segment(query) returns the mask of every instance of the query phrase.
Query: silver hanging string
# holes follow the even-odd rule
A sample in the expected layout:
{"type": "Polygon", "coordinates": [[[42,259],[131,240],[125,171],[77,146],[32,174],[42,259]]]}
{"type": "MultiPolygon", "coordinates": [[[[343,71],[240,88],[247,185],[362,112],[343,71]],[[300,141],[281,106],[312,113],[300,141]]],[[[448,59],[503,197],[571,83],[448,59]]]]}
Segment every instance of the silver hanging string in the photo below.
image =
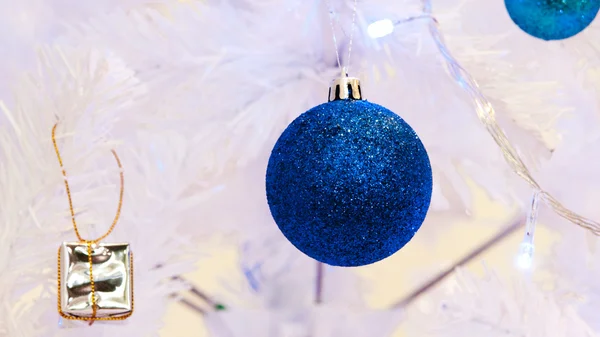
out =
{"type": "Polygon", "coordinates": [[[348,52],[348,56],[346,60],[346,65],[342,66],[338,44],[337,39],[334,22],[336,14],[331,3],[331,0],[327,0],[328,12],[329,10],[330,25],[332,33],[332,37],[334,44],[338,66],[342,72],[342,75],[346,75],[349,71],[355,28],[356,24],[357,4],[358,0],[354,0],[353,5],[352,18],[351,31],[349,41],[348,52]]]}
{"type": "Polygon", "coordinates": [[[512,170],[532,187],[539,197],[542,200],[557,214],[568,221],[589,231],[596,235],[600,235],[600,223],[584,217],[570,210],[563,205],[553,196],[548,192],[543,189],[535,179],[504,132],[498,124],[495,118],[495,110],[490,102],[481,91],[477,83],[452,55],[446,45],[437,20],[432,15],[432,11],[431,0],[423,0],[424,8],[423,6],[424,14],[419,16],[396,22],[396,25],[418,19],[425,18],[429,19],[429,31],[438,49],[445,61],[448,69],[454,80],[460,84],[470,97],[474,104],[478,117],[501,150],[506,161],[512,170]]]}
{"type": "Polygon", "coordinates": [[[351,55],[353,43],[355,28],[356,24],[357,6],[357,0],[354,0],[352,20],[351,28],[351,32],[349,41],[348,54],[345,70],[345,73],[349,73],[351,64],[351,55]]]}
{"type": "Polygon", "coordinates": [[[337,62],[339,68],[341,68],[341,62],[337,40],[336,34],[335,33],[334,20],[334,16],[335,14],[330,0],[328,0],[327,3],[329,13],[330,23],[332,34],[333,41],[336,54],[337,62]]]}

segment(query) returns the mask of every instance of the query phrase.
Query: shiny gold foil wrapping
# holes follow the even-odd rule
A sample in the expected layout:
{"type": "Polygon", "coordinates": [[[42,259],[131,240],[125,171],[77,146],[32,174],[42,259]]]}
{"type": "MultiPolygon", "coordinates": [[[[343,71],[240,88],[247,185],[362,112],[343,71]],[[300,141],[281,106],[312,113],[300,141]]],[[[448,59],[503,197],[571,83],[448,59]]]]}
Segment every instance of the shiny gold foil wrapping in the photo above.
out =
{"type": "Polygon", "coordinates": [[[130,248],[129,244],[124,243],[116,244],[107,244],[101,243],[92,245],[90,249],[86,243],[63,243],[59,251],[59,304],[61,313],[74,319],[81,318],[100,318],[121,317],[130,315],[133,309],[132,265],[130,248]],[[93,288],[90,276],[90,252],[91,250],[92,272],[94,283],[93,288]],[[96,306],[96,312],[94,317],[93,302],[96,306]]]}

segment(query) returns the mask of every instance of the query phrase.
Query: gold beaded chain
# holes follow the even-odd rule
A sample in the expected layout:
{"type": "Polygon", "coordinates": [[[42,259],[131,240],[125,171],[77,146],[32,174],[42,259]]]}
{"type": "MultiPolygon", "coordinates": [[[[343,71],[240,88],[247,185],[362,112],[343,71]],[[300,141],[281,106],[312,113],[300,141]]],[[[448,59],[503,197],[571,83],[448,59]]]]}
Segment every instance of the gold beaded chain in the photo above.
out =
{"type": "Polygon", "coordinates": [[[57,275],[58,295],[57,308],[61,317],[72,320],[90,321],[90,326],[95,320],[108,321],[117,321],[124,320],[132,315],[134,307],[133,284],[133,253],[130,252],[131,292],[132,294],[131,305],[131,311],[123,316],[113,317],[96,317],[97,313],[97,307],[95,289],[95,282],[93,278],[92,257],[92,246],[105,238],[113,231],[120,217],[122,207],[124,192],[124,176],[121,162],[115,150],[111,150],[120,170],[120,187],[119,200],[116,214],[111,226],[105,234],[94,240],[87,240],[83,239],[77,227],[70,189],[68,182],[66,171],[64,168],[62,159],[57,144],[55,135],[58,123],[53,126],[52,133],[52,139],[54,147],[59,163],[63,175],[65,187],[67,194],[73,227],[76,235],[79,241],[86,244],[88,253],[89,273],[90,279],[92,306],[92,317],[72,316],[64,313],[61,309],[61,249],[58,250],[58,271],[57,275]]]}

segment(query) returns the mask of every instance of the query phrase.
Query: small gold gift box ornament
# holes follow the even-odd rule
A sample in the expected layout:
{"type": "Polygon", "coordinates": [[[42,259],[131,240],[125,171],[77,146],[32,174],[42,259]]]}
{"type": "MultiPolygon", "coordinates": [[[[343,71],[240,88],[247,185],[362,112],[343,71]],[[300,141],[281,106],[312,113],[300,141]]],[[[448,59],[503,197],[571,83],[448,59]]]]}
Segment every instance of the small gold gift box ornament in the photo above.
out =
{"type": "Polygon", "coordinates": [[[116,217],[106,234],[95,240],[84,240],[81,236],[77,226],[68,182],[56,141],[55,135],[57,124],[52,128],[52,138],[54,146],[63,175],[74,230],[79,242],[66,242],[61,245],[58,251],[58,273],[57,277],[58,293],[58,311],[61,317],[72,320],[89,321],[90,326],[95,321],[117,321],[126,319],[132,315],[134,307],[133,276],[133,255],[128,243],[99,243],[112,232],[119,218],[121,210],[124,190],[124,179],[121,163],[115,151],[112,151],[120,170],[120,194],[116,217]]]}

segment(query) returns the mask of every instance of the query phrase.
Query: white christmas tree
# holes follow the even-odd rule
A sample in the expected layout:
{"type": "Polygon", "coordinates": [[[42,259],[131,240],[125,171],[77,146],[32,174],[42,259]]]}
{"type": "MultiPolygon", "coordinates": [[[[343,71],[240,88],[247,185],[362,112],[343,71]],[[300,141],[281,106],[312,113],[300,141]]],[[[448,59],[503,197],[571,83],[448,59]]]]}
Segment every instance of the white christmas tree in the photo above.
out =
{"type": "MultiPolygon", "coordinates": [[[[424,311],[411,300],[388,310],[373,310],[364,299],[364,280],[351,270],[320,266],[290,246],[274,224],[265,201],[264,173],[271,148],[286,125],[304,111],[325,101],[330,80],[339,74],[331,28],[333,22],[340,50],[347,48],[354,0],[192,0],[72,2],[27,0],[0,4],[0,225],[0,336],[72,336],[158,335],[168,305],[192,286],[177,276],[194,269],[205,239],[214,235],[234,233],[230,243],[239,246],[242,283],[229,286],[237,301],[220,311],[206,313],[205,320],[212,336],[301,337],[391,336],[397,324],[406,325],[416,336],[594,336],[600,332],[596,311],[600,289],[595,284],[598,226],[574,214],[600,220],[596,153],[599,143],[600,18],[578,36],[559,42],[543,42],[524,33],[509,19],[503,1],[409,0],[358,0],[351,72],[362,79],[366,97],[401,115],[416,130],[429,152],[434,173],[434,194],[430,212],[418,238],[435,244],[457,221],[466,219],[474,207],[471,182],[484,189],[494,200],[511,206],[528,206],[534,185],[549,193],[541,193],[541,223],[562,235],[548,259],[533,272],[549,272],[556,281],[552,290],[516,273],[500,277],[490,272],[481,279],[463,270],[453,273],[449,285],[421,297],[435,309],[424,311]],[[103,233],[113,220],[118,194],[118,171],[109,150],[115,149],[122,159],[125,179],[124,212],[109,240],[130,242],[135,255],[135,314],[120,324],[77,325],[59,319],[56,309],[56,251],[61,242],[74,239],[65,190],[49,132],[55,123],[79,225],[86,237],[103,233]]],[[[419,279],[420,269],[406,277],[419,279]]]]}

